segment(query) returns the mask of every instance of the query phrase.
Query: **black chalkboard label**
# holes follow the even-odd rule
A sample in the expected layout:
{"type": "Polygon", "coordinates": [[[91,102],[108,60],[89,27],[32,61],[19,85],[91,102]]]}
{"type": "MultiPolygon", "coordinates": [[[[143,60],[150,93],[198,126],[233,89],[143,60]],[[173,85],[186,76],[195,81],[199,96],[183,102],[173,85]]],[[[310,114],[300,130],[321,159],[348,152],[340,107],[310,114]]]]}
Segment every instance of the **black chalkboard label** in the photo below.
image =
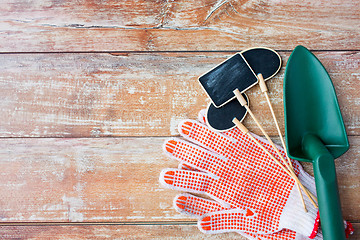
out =
{"type": "Polygon", "coordinates": [[[264,79],[266,80],[272,77],[280,70],[281,66],[281,57],[274,50],[266,48],[254,48],[246,50],[245,50],[241,53],[246,60],[249,65],[252,69],[255,74],[259,74],[260,73],[262,74],[264,79]]]}
{"type": "Polygon", "coordinates": [[[235,98],[233,91],[238,88],[240,92],[243,92],[257,83],[258,80],[255,74],[243,56],[239,52],[200,77],[199,80],[200,83],[211,99],[213,103],[217,108],[225,104],[231,100],[235,98]]]}
{"type": "MultiPolygon", "coordinates": [[[[247,113],[247,111],[245,107],[241,106],[237,99],[233,99],[226,104],[221,107],[217,108],[211,103],[208,107],[206,117],[206,121],[209,126],[210,127],[214,130],[219,131],[225,131],[235,127],[234,123],[231,121],[235,118],[236,118],[240,121],[242,121],[245,117],[247,113]]],[[[249,104],[249,102],[248,98],[245,93],[241,94],[249,104]]]]}

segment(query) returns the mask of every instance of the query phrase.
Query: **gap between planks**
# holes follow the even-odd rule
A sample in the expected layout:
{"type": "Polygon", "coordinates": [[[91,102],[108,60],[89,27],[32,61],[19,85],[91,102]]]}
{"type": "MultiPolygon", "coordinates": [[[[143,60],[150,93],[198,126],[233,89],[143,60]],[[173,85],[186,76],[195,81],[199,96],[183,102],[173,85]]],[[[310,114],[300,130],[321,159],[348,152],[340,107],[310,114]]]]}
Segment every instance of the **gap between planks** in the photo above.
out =
{"type": "Polygon", "coordinates": [[[0,223],[0,226],[79,226],[98,225],[102,226],[113,225],[121,225],[119,226],[126,225],[175,225],[197,225],[197,221],[151,221],[147,222],[143,221],[145,222],[12,222],[0,223]]]}
{"type": "MultiPolygon", "coordinates": [[[[226,54],[240,52],[246,49],[245,49],[222,50],[221,49],[217,50],[173,50],[165,51],[167,50],[141,51],[135,51],[137,50],[129,51],[73,51],[48,51],[40,52],[42,51],[24,52],[22,51],[18,52],[14,51],[10,52],[3,51],[5,52],[0,51],[0,55],[4,55],[27,54],[29,55],[34,54],[89,54],[109,54],[115,56],[126,54],[136,54],[171,53],[228,53],[226,54]]],[[[312,52],[359,52],[360,49],[314,49],[308,48],[312,52]]],[[[291,53],[294,49],[272,49],[278,52],[291,53]]],[[[256,47],[261,47],[260,45],[256,47]]]]}

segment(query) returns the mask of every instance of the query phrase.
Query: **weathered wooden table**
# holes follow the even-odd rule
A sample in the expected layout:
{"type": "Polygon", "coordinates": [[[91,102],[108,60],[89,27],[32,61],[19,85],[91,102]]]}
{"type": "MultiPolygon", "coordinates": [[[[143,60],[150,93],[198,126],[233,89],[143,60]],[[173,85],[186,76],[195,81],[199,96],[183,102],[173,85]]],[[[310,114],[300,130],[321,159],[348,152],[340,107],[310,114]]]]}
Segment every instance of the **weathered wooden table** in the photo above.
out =
{"type": "MultiPolygon", "coordinates": [[[[163,1],[132,0],[114,1],[3,0],[0,4],[0,195],[0,239],[43,239],[109,239],[243,239],[238,233],[206,236],[197,230],[196,222],[175,212],[172,207],[172,198],[178,193],[159,187],[158,176],[163,167],[176,167],[177,163],[163,155],[161,147],[164,140],[177,134],[176,123],[185,118],[196,118],[198,110],[206,107],[208,100],[196,81],[197,77],[236,52],[253,46],[263,46],[277,49],[284,62],[281,72],[269,82],[270,93],[283,130],[282,82],[284,67],[292,49],[299,43],[311,49],[329,71],[336,89],[351,146],[350,150],[336,161],[344,217],[354,223],[356,232],[352,239],[360,239],[360,119],[360,14],[360,5],[358,1],[349,0],[335,1],[264,0],[242,1],[237,0],[163,1]]],[[[249,91],[252,109],[272,136],[277,135],[265,100],[256,87],[249,91]]],[[[253,132],[261,134],[249,117],[245,123],[253,132]]],[[[305,165],[306,170],[311,172],[311,166],[305,165]]]]}

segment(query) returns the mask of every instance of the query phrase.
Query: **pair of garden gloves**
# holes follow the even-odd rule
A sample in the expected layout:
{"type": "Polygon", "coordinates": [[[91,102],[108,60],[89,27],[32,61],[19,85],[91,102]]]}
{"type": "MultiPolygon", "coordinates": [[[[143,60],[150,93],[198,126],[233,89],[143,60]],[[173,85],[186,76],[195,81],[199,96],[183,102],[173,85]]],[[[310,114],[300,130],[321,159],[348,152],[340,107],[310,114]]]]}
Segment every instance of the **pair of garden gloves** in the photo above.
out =
{"type": "MultiPolygon", "coordinates": [[[[178,128],[180,135],[184,138],[173,138],[164,142],[164,152],[172,158],[180,162],[179,167],[164,169],[160,175],[160,181],[165,187],[186,192],[178,195],[174,200],[174,207],[179,212],[197,218],[199,230],[205,233],[213,233],[236,232],[250,239],[284,239],[288,240],[311,239],[322,239],[322,235],[319,231],[319,218],[318,209],[313,206],[308,198],[303,197],[308,211],[305,213],[295,181],[289,176],[257,145],[246,135],[236,128],[223,132],[216,132],[208,128],[205,123],[205,110],[199,112],[199,121],[189,120],[182,121],[178,128]]],[[[297,161],[291,160],[296,174],[305,187],[312,193],[316,194],[314,178],[306,173],[297,161]]],[[[251,133],[273,156],[278,156],[271,145],[264,139],[251,133]]],[[[347,234],[353,230],[350,223],[345,222],[347,234]]],[[[284,150],[278,146],[279,151],[286,157],[284,150]]]]}

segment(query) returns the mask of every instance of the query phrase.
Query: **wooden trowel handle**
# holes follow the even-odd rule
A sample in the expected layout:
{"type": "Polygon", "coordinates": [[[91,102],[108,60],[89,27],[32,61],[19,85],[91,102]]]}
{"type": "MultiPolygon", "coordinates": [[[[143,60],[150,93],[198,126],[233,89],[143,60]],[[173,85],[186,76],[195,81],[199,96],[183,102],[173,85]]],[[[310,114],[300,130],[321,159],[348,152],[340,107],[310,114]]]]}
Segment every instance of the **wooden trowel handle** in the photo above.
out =
{"type": "Polygon", "coordinates": [[[341,210],[340,198],[339,196],[334,159],[318,137],[310,134],[304,137],[303,146],[305,151],[313,160],[314,175],[315,179],[321,225],[323,233],[324,239],[329,240],[344,240],[345,236],[344,223],[341,210]]]}

